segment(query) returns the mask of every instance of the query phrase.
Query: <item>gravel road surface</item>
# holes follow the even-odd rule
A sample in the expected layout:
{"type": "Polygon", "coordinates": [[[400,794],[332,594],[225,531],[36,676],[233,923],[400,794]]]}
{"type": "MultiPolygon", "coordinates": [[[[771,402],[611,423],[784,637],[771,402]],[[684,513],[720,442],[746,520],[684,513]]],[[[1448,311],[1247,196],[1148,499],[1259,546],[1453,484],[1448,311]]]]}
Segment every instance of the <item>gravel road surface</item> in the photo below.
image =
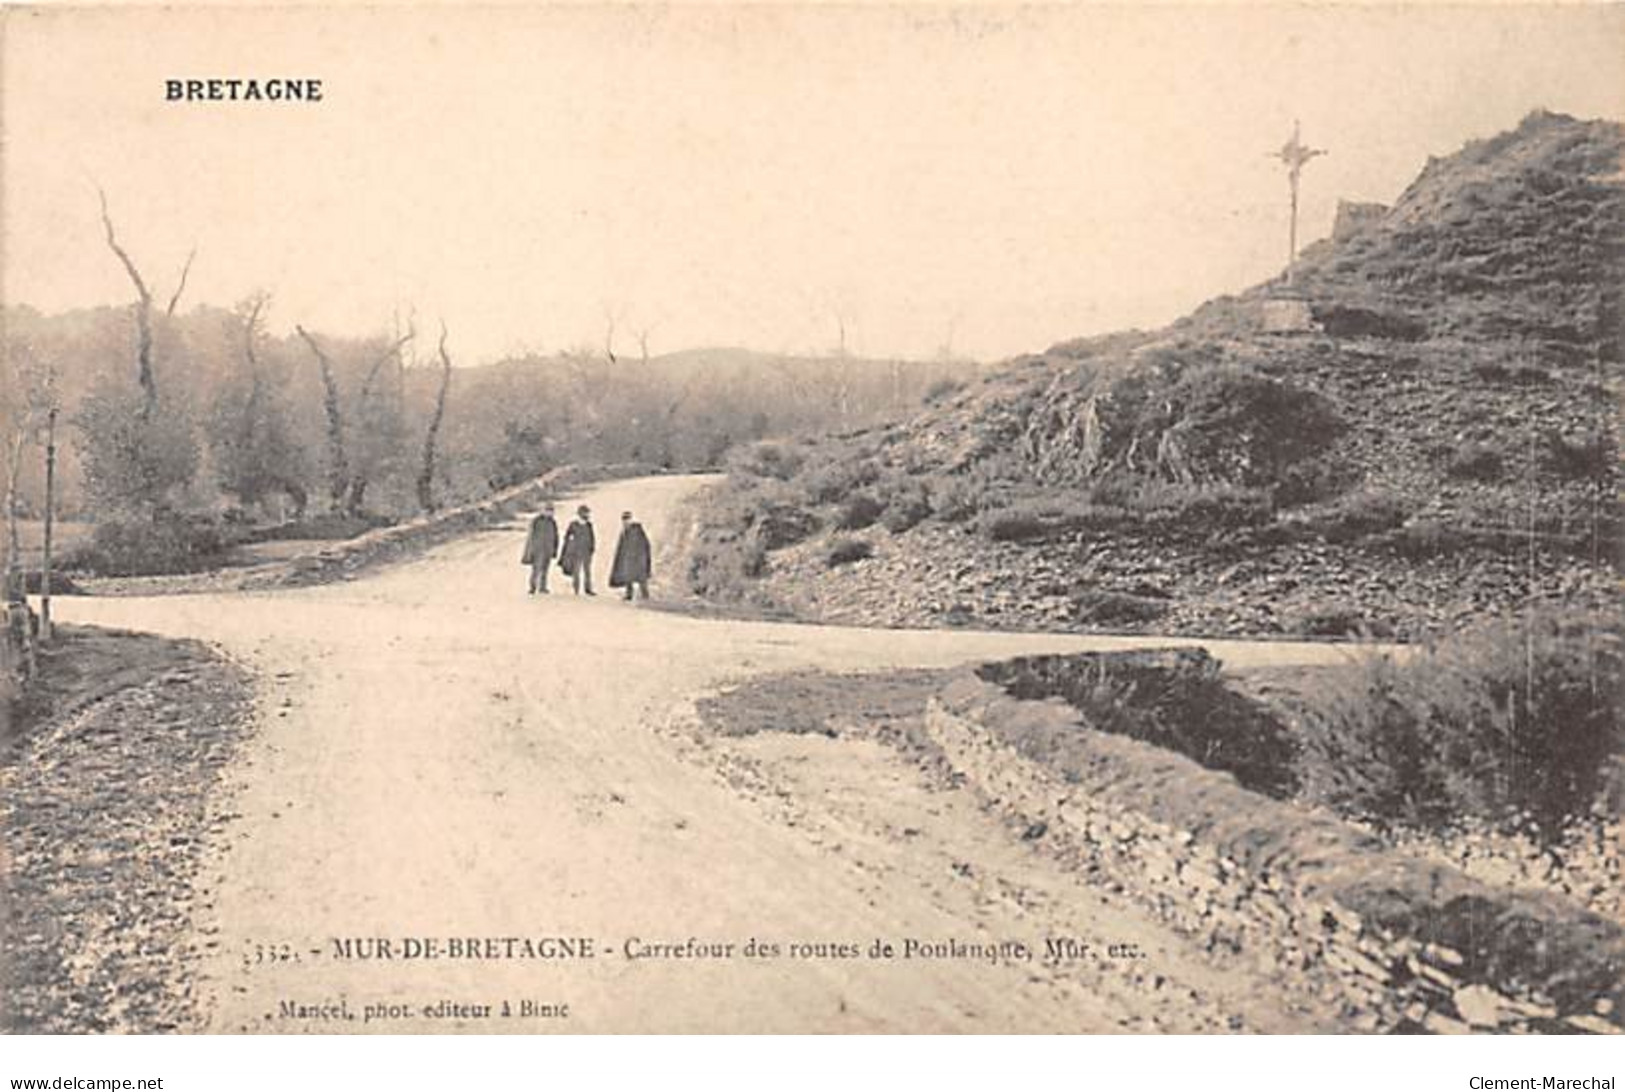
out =
{"type": "MultiPolygon", "coordinates": [[[[199,1030],[376,1032],[1327,1030],[1336,1016],[1286,999],[1280,984],[1213,956],[1040,854],[989,818],[967,794],[940,785],[881,744],[769,733],[737,741],[697,737],[691,702],[732,679],[808,667],[840,671],[942,666],[1025,653],[1174,643],[1164,640],[932,631],[886,631],[696,618],[625,604],[604,588],[594,600],[564,594],[528,598],[519,559],[525,522],[518,520],[350,582],[292,591],[116,599],[58,599],[62,619],[207,640],[256,674],[258,731],[229,775],[234,814],[205,869],[218,945],[204,967],[199,1030]],[[1089,954],[1045,961],[1046,940],[1086,941],[1089,954]],[[753,937],[777,955],[748,952],[753,937]],[[1008,958],[1020,943],[1034,958],[1008,958]]],[[[601,484],[582,494],[600,518],[599,582],[606,576],[616,514],[633,508],[659,544],[681,502],[704,478],[664,477],[601,484]]],[[[1346,654],[1331,645],[1213,642],[1207,646],[1232,665],[1328,662],[1346,654]]],[[[671,586],[672,573],[656,572],[655,595],[671,586]]]]}

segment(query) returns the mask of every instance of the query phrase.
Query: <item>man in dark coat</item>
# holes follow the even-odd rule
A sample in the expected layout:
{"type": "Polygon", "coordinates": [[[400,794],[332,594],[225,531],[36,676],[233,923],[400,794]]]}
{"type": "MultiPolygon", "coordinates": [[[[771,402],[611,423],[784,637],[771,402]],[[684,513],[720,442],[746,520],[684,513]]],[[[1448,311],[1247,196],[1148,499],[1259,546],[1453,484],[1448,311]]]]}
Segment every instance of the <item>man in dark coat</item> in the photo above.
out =
{"type": "Polygon", "coordinates": [[[529,594],[548,593],[547,578],[549,569],[558,554],[559,536],[552,502],[548,503],[531,522],[521,563],[530,566],[529,594]]]}
{"type": "Polygon", "coordinates": [[[612,588],[625,588],[625,598],[629,601],[633,600],[635,590],[643,599],[648,599],[648,583],[652,568],[652,552],[649,539],[641,524],[634,521],[631,512],[622,512],[622,525],[613,560],[610,582],[612,588]]]}
{"type": "Polygon", "coordinates": [[[567,528],[559,559],[560,566],[566,574],[571,576],[575,594],[593,595],[591,566],[595,549],[595,534],[590,519],[590,509],[584,505],[578,508],[577,518],[572,521],[567,528]]]}

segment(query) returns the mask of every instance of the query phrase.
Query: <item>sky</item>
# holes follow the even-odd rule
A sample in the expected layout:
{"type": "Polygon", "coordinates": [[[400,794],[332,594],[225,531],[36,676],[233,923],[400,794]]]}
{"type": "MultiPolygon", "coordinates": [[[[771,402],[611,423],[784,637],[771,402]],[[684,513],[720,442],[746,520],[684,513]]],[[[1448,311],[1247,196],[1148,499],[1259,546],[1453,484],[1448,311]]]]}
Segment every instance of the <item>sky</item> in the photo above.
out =
{"type": "Polygon", "coordinates": [[[1392,201],[1431,156],[1513,126],[1533,108],[1625,119],[1625,6],[1518,7],[683,6],[6,9],[0,55],[0,287],[5,299],[49,311],[132,300],[130,284],[102,241],[95,187],[104,187],[121,240],[163,301],[196,246],[185,304],[230,305],[257,289],[271,292],[270,326],[362,335],[387,329],[397,313],[446,324],[459,364],[603,343],[613,322],[617,352],[723,345],[796,353],[833,350],[844,324],[848,351],[876,356],[1001,358],[1075,336],[1170,321],[1207,298],[1276,275],[1287,251],[1287,187],[1281,163],[1270,158],[1301,118],[1305,141],[1329,152],[1304,169],[1302,236],[1327,234],[1338,198],[1392,201]],[[213,76],[321,78],[322,103],[166,103],[164,80],[213,76]]]}

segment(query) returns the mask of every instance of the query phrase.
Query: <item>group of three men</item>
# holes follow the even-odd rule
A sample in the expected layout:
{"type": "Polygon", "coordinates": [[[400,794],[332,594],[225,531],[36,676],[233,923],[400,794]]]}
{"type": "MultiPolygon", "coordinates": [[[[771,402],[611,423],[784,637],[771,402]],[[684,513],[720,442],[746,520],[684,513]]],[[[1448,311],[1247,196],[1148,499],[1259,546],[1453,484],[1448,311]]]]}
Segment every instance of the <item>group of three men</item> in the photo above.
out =
{"type": "MultiPolygon", "coordinates": [[[[530,567],[529,594],[548,593],[547,578],[549,569],[555,558],[566,575],[570,577],[575,595],[595,595],[592,585],[592,563],[597,541],[589,507],[578,506],[576,518],[568,524],[561,546],[554,504],[549,503],[532,519],[521,562],[530,567]]],[[[622,513],[620,533],[611,567],[610,587],[625,588],[625,599],[648,598],[648,584],[652,568],[652,551],[648,535],[629,511],[622,513]]]]}

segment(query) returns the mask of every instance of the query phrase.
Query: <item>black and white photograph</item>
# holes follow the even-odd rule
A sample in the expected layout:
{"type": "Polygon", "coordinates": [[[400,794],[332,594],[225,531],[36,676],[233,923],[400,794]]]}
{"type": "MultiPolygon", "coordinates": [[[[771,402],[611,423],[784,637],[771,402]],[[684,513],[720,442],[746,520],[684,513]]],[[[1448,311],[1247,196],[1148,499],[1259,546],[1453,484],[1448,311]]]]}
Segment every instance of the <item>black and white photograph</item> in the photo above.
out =
{"type": "Polygon", "coordinates": [[[1578,1043],[1625,1030],[1625,600],[1620,448],[1625,245],[1625,9],[1615,5],[592,4],[495,6],[9,6],[0,11],[0,560],[0,1030],[9,1037],[586,1035],[1567,1036],[1570,1067],[1474,1070],[1475,1088],[1615,1088],[1578,1043]]]}

